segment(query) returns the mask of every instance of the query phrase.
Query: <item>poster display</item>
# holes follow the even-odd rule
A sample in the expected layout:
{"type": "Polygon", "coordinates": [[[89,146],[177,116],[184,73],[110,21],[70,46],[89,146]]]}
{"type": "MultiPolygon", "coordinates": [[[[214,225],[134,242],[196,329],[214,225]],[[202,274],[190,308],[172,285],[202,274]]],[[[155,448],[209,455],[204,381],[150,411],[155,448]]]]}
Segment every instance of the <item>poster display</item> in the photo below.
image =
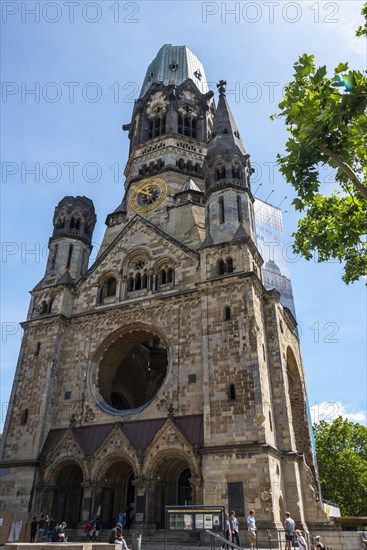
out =
{"type": "Polygon", "coordinates": [[[224,532],[224,507],[220,506],[216,507],[206,506],[190,506],[192,507],[178,506],[172,507],[166,506],[166,527],[169,530],[182,530],[191,531],[210,530],[220,532],[224,532]]]}

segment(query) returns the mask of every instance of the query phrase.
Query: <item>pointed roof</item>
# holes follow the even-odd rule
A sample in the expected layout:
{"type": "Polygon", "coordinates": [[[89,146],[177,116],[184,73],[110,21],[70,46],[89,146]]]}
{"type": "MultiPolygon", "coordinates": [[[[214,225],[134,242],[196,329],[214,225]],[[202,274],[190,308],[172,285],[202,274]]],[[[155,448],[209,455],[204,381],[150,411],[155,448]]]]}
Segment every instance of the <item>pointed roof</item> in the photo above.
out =
{"type": "Polygon", "coordinates": [[[200,188],[197,185],[190,177],[185,183],[182,188],[182,191],[194,191],[201,192],[200,188]]]}
{"type": "Polygon", "coordinates": [[[188,47],[184,46],[174,46],[171,44],[164,44],[158,52],[154,60],[150,63],[145,76],[139,97],[143,97],[149,88],[153,83],[163,82],[166,85],[173,81],[177,87],[189,78],[193,81],[203,95],[209,91],[203,65],[188,47]]]}
{"type": "Polygon", "coordinates": [[[243,155],[247,155],[239,133],[237,125],[226,98],[225,90],[223,81],[222,80],[218,86],[219,90],[219,99],[218,104],[214,118],[212,134],[213,138],[210,142],[208,148],[208,157],[210,153],[229,150],[234,152],[234,149],[237,147],[243,155]]]}
{"type": "Polygon", "coordinates": [[[200,249],[204,249],[205,248],[213,245],[214,243],[213,239],[210,233],[208,233],[205,238],[203,242],[200,247],[200,249]]]}
{"type": "Polygon", "coordinates": [[[127,212],[126,201],[125,195],[122,201],[118,207],[112,212],[112,214],[119,213],[125,213],[127,212]]]}
{"type": "Polygon", "coordinates": [[[68,269],[67,269],[61,277],[57,280],[57,284],[65,284],[74,285],[75,283],[74,279],[72,278],[68,269]]]}

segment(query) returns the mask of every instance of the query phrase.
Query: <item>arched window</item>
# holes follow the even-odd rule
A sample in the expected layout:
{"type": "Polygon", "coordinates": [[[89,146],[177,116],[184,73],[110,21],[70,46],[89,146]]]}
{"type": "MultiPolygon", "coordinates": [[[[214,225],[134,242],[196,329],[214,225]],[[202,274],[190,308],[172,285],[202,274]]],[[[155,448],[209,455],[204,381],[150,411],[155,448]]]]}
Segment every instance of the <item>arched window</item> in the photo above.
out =
{"type": "Polygon", "coordinates": [[[156,279],[156,287],[157,291],[163,285],[165,290],[170,288],[173,286],[174,280],[174,272],[173,267],[168,264],[169,265],[165,265],[159,269],[156,279]]]}
{"type": "Polygon", "coordinates": [[[225,166],[222,162],[221,164],[218,164],[215,169],[215,180],[218,181],[224,179],[226,174],[225,171],[225,166]]]}
{"type": "Polygon", "coordinates": [[[232,165],[232,178],[234,179],[241,180],[242,178],[242,170],[240,165],[237,162],[232,165]]]}
{"type": "Polygon", "coordinates": [[[186,106],[180,107],[180,111],[178,115],[178,133],[184,135],[188,137],[197,138],[197,115],[189,105],[184,105],[186,106]]]}
{"type": "Polygon", "coordinates": [[[237,204],[238,220],[241,224],[243,221],[242,204],[241,196],[239,195],[237,195],[237,204]]]}
{"type": "Polygon", "coordinates": [[[80,228],[80,220],[78,218],[74,218],[72,215],[70,222],[70,228],[73,229],[79,230],[80,228]]]}
{"type": "Polygon", "coordinates": [[[64,228],[65,224],[65,219],[64,217],[60,217],[57,222],[56,228],[59,229],[60,229],[64,228]]]}
{"type": "Polygon", "coordinates": [[[54,301],[54,299],[51,299],[48,304],[48,311],[46,312],[50,313],[52,312],[52,308],[54,301]]]}
{"type": "Polygon", "coordinates": [[[218,262],[218,270],[220,275],[223,275],[227,273],[233,273],[234,269],[233,258],[229,257],[224,261],[223,259],[219,259],[218,262]]]}
{"type": "Polygon", "coordinates": [[[44,300],[43,299],[41,306],[41,315],[43,315],[47,314],[48,306],[47,307],[47,302],[44,300]]]}
{"type": "Polygon", "coordinates": [[[162,112],[159,110],[157,110],[156,114],[153,118],[149,120],[148,133],[148,138],[150,139],[151,138],[158,137],[161,135],[165,134],[166,130],[166,115],[162,112]]]}
{"type": "Polygon", "coordinates": [[[231,308],[228,306],[227,305],[224,309],[224,320],[229,321],[227,320],[231,320],[231,308]]]}
{"type": "Polygon", "coordinates": [[[219,199],[219,219],[221,224],[223,224],[225,221],[224,201],[224,199],[222,195],[219,199]]]}
{"type": "Polygon", "coordinates": [[[116,285],[117,283],[115,278],[113,277],[109,277],[111,278],[108,278],[104,285],[105,291],[105,296],[108,297],[115,296],[116,292],[116,285]]]}

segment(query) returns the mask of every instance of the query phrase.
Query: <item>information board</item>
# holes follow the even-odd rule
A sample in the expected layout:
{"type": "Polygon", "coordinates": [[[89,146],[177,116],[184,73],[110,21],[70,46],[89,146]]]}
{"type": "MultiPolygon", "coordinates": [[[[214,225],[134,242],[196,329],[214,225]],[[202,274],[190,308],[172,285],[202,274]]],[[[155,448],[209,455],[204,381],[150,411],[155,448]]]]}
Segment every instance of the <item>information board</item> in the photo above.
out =
{"type": "Polygon", "coordinates": [[[219,532],[224,532],[224,506],[165,506],[166,524],[166,530],[200,531],[209,530],[219,532]]]}

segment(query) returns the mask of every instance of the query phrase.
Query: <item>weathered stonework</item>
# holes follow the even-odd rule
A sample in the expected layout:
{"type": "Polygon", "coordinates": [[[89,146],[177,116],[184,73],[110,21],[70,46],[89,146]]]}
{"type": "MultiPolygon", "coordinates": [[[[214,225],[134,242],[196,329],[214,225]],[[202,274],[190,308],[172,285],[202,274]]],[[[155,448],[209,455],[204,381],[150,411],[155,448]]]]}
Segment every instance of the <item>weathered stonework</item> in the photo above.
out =
{"type": "MultiPolygon", "coordinates": [[[[149,529],[162,528],[164,504],[222,504],[239,509],[244,516],[253,507],[260,527],[280,527],[285,509],[289,510],[299,526],[326,520],[320,504],[306,408],[305,385],[300,347],[292,314],[281,305],[277,291],[266,291],[262,283],[262,259],[256,247],[250,179],[251,167],[221,86],[217,110],[210,92],[200,91],[190,78],[170,84],[154,81],[135,105],[131,124],[127,125],[132,146],[126,170],[125,199],[108,218],[105,238],[96,262],[86,271],[95,216],[89,199],[68,197],[57,206],[46,276],[33,290],[3,438],[1,506],[9,510],[43,510],[74,526],[98,513],[106,527],[121,509],[133,506],[136,521],[149,529]],[[157,176],[167,182],[168,194],[159,206],[137,216],[129,200],[139,183],[157,176]]],[[[153,200],[148,190],[141,203],[153,200]]]]}

